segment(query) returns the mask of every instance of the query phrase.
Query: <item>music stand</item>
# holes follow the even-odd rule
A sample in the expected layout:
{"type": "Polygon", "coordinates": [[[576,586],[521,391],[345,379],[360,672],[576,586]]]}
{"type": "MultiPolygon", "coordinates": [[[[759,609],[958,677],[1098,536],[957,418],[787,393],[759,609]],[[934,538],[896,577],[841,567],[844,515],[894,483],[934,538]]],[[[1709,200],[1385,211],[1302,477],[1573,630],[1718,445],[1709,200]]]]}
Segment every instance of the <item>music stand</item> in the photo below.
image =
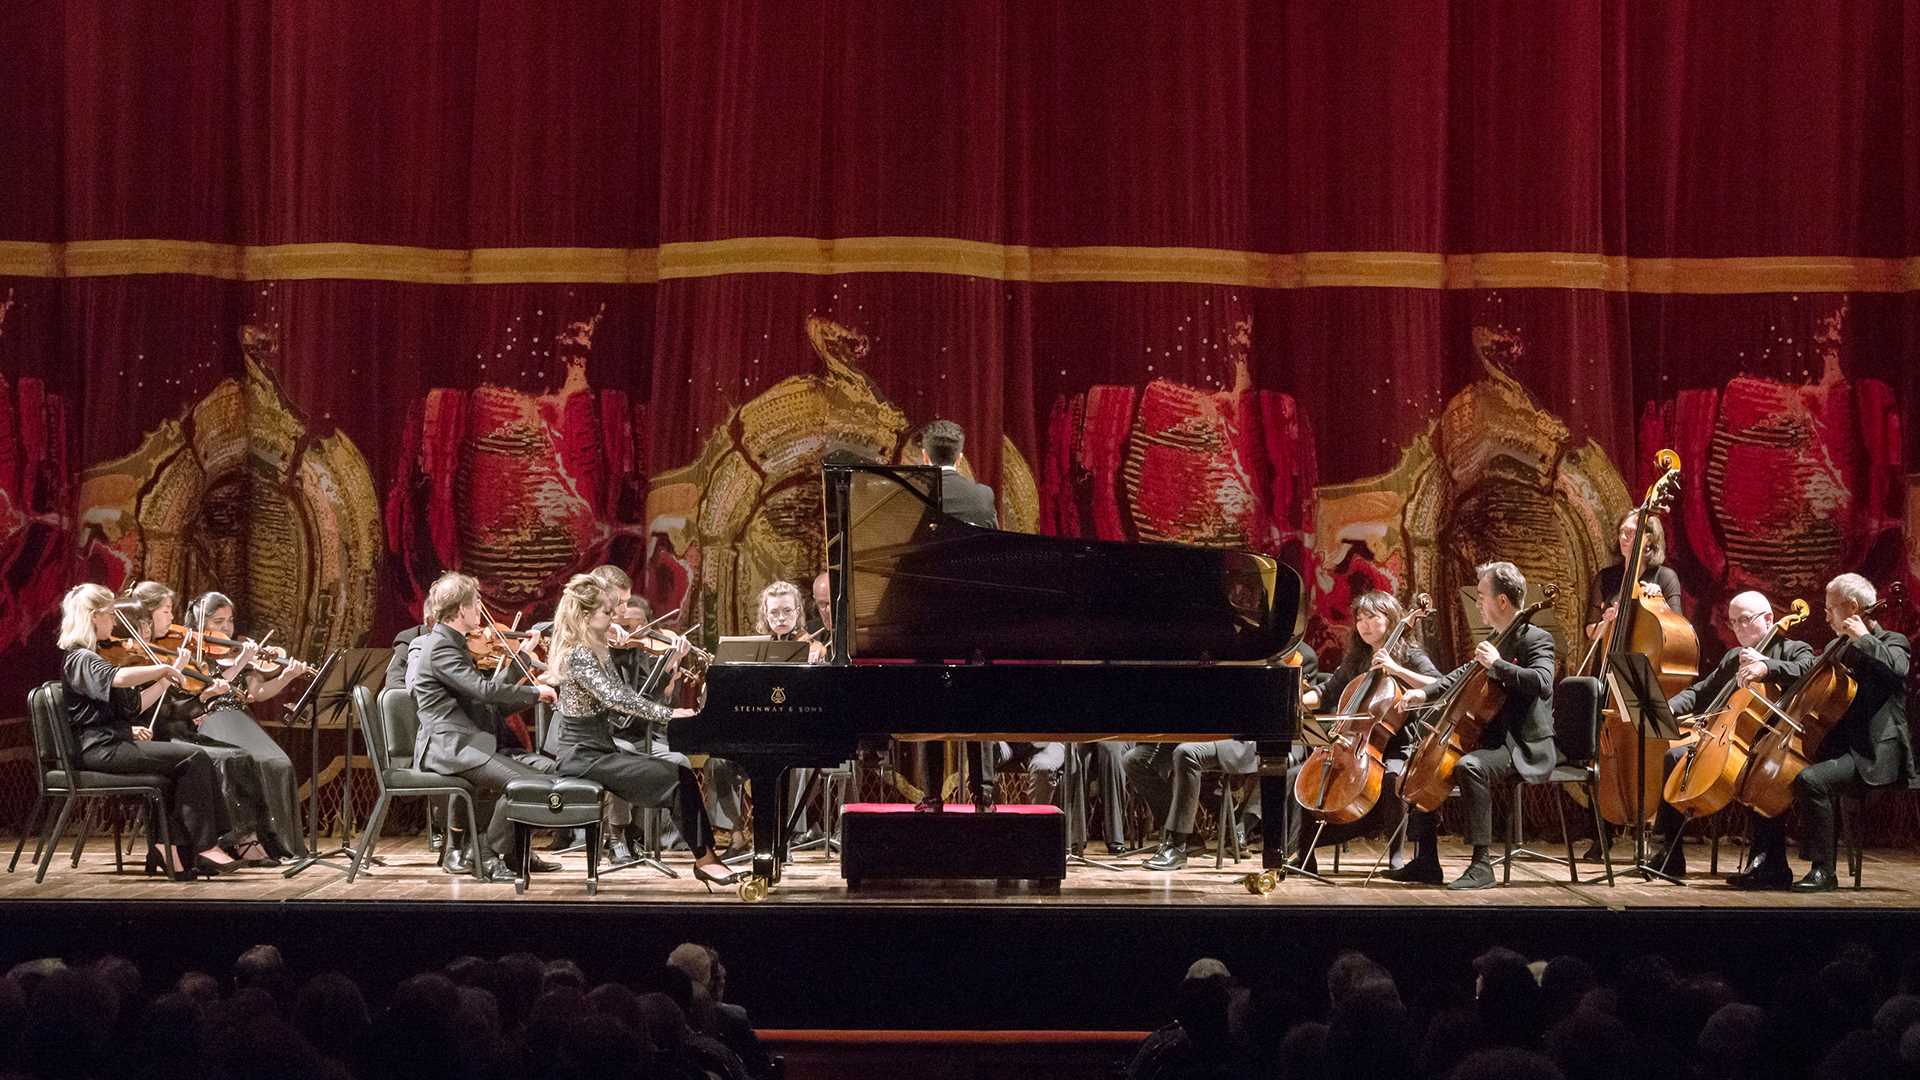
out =
{"type": "Polygon", "coordinates": [[[321,852],[319,842],[320,759],[319,738],[323,715],[342,715],[344,773],[341,815],[343,840],[351,841],[351,789],[353,770],[351,690],[358,685],[377,685],[368,679],[371,674],[384,678],[384,668],[390,649],[336,649],[326,657],[300,698],[286,710],[292,716],[289,726],[297,726],[302,711],[308,714],[310,761],[307,834],[308,853],[283,870],[283,878],[291,878],[317,864],[344,874],[350,868],[333,860],[352,857],[352,850],[347,845],[321,852]],[[339,662],[350,655],[348,662],[339,662]]]}
{"type": "Polygon", "coordinates": [[[1646,743],[1651,727],[1654,737],[1670,740],[1680,738],[1680,732],[1648,657],[1642,654],[1616,652],[1609,657],[1607,685],[1609,696],[1617,695],[1616,703],[1633,719],[1636,732],[1635,791],[1635,856],[1626,872],[1640,871],[1645,878],[1657,877],[1679,885],[1681,880],[1647,863],[1646,837],[1648,828],[1645,785],[1646,743]]]}
{"type": "Polygon", "coordinates": [[[719,639],[714,651],[714,663],[768,663],[803,664],[807,662],[810,652],[809,641],[775,640],[765,636],[726,636],[719,639]]]}

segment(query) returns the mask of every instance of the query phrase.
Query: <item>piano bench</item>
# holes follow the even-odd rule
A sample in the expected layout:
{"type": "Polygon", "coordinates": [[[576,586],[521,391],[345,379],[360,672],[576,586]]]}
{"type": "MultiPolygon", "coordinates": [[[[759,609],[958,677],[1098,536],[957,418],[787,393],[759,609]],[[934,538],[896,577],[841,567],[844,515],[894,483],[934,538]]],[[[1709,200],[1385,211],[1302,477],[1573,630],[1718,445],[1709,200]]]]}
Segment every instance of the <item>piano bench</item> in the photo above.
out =
{"type": "Polygon", "coordinates": [[[978,814],[970,804],[949,804],[942,813],[923,813],[906,803],[855,803],[844,806],[841,824],[843,833],[842,870],[850,889],[867,880],[948,879],[1028,879],[1055,886],[1066,876],[1066,814],[1053,805],[1002,804],[991,814],[978,814]]]}
{"type": "Polygon", "coordinates": [[[555,776],[536,779],[516,779],[509,782],[504,794],[505,815],[514,825],[516,847],[520,855],[519,876],[515,883],[516,893],[524,893],[529,881],[533,829],[586,828],[588,835],[587,851],[588,861],[587,887],[589,895],[597,894],[601,812],[604,793],[602,785],[589,779],[555,776]]]}

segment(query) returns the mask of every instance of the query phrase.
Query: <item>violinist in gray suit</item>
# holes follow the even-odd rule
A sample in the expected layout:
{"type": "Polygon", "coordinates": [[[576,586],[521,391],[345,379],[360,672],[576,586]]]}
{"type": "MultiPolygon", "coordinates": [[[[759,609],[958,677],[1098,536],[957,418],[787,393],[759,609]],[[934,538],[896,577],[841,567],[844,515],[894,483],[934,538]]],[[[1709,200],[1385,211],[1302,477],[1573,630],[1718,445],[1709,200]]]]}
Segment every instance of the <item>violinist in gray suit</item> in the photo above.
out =
{"type": "Polygon", "coordinates": [[[511,882],[518,876],[501,860],[512,839],[512,826],[498,801],[510,780],[542,778],[543,772],[501,752],[491,723],[477,723],[474,715],[487,705],[517,709],[557,700],[551,685],[519,685],[490,681],[478,671],[467,645],[466,634],[486,621],[475,578],[451,571],[434,582],[425,606],[436,625],[414,639],[410,647],[406,683],[414,698],[420,727],[414,750],[414,768],[462,778],[474,786],[480,811],[492,810],[483,846],[488,860],[481,875],[488,880],[511,882]]]}

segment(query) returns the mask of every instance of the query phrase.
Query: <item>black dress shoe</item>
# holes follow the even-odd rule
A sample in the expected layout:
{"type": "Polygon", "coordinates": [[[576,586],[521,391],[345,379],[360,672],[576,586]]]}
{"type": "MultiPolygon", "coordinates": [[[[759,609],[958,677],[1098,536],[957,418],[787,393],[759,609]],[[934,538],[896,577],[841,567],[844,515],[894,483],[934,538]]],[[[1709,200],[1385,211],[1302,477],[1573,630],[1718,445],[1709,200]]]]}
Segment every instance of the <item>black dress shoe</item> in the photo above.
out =
{"type": "Polygon", "coordinates": [[[1750,891],[1787,889],[1793,882],[1791,871],[1783,858],[1763,853],[1750,862],[1745,870],[1730,876],[1727,880],[1728,885],[1737,890],[1750,891]]]}
{"type": "Polygon", "coordinates": [[[1837,877],[1832,868],[1816,863],[1805,876],[1791,886],[1792,891],[1796,893],[1811,893],[1836,891],[1839,886],[1837,877]]]}
{"type": "Polygon", "coordinates": [[[535,853],[531,856],[529,868],[532,873],[545,873],[556,872],[562,869],[562,864],[556,861],[545,859],[535,853]]]}
{"type": "Polygon", "coordinates": [[[1187,861],[1184,838],[1177,838],[1163,841],[1155,855],[1142,864],[1143,868],[1155,871],[1167,872],[1183,869],[1187,861]]]}
{"type": "Polygon", "coordinates": [[[442,869],[447,873],[453,875],[464,875],[470,873],[472,868],[470,852],[467,846],[463,844],[449,848],[444,854],[441,861],[442,869]]]}
{"type": "Polygon", "coordinates": [[[1675,878],[1683,878],[1686,874],[1686,860],[1683,848],[1675,846],[1661,847],[1651,858],[1649,864],[1654,870],[1675,878]]]}
{"type": "Polygon", "coordinates": [[[427,845],[430,852],[438,853],[444,850],[445,844],[444,834],[438,830],[430,830],[427,845]]]}
{"type": "Polygon", "coordinates": [[[1491,863],[1478,859],[1471,861],[1465,871],[1446,887],[1451,891],[1474,890],[1489,888],[1497,883],[1491,863]]]}
{"type": "Polygon", "coordinates": [[[1382,876],[1389,880],[1397,882],[1431,885],[1439,885],[1443,883],[1443,873],[1437,858],[1416,858],[1397,869],[1390,869],[1384,872],[1382,876]]]}
{"type": "Polygon", "coordinates": [[[1108,840],[1104,842],[1106,851],[1110,856],[1116,856],[1125,855],[1131,850],[1124,841],[1108,840]]]}
{"type": "Polygon", "coordinates": [[[500,858],[489,858],[485,864],[481,876],[481,880],[492,883],[505,883],[510,884],[518,881],[519,875],[500,858]]]}
{"type": "Polygon", "coordinates": [[[1298,860],[1293,863],[1293,868],[1309,874],[1318,875],[1317,853],[1309,851],[1303,860],[1298,860]]]}

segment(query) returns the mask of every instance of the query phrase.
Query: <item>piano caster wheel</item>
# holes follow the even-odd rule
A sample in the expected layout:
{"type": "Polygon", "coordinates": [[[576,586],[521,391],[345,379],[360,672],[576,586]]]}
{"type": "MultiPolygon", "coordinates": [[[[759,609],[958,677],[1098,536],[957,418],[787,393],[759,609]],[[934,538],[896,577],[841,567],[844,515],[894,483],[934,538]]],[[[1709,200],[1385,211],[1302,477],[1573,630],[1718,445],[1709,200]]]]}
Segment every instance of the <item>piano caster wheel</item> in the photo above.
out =
{"type": "Polygon", "coordinates": [[[741,900],[751,903],[763,900],[769,895],[770,889],[769,883],[766,878],[756,875],[751,875],[738,886],[738,893],[741,900]]]}
{"type": "Polygon", "coordinates": [[[1266,896],[1276,890],[1279,881],[1279,876],[1277,871],[1269,869],[1256,873],[1249,873],[1238,880],[1250,894],[1266,896]]]}

